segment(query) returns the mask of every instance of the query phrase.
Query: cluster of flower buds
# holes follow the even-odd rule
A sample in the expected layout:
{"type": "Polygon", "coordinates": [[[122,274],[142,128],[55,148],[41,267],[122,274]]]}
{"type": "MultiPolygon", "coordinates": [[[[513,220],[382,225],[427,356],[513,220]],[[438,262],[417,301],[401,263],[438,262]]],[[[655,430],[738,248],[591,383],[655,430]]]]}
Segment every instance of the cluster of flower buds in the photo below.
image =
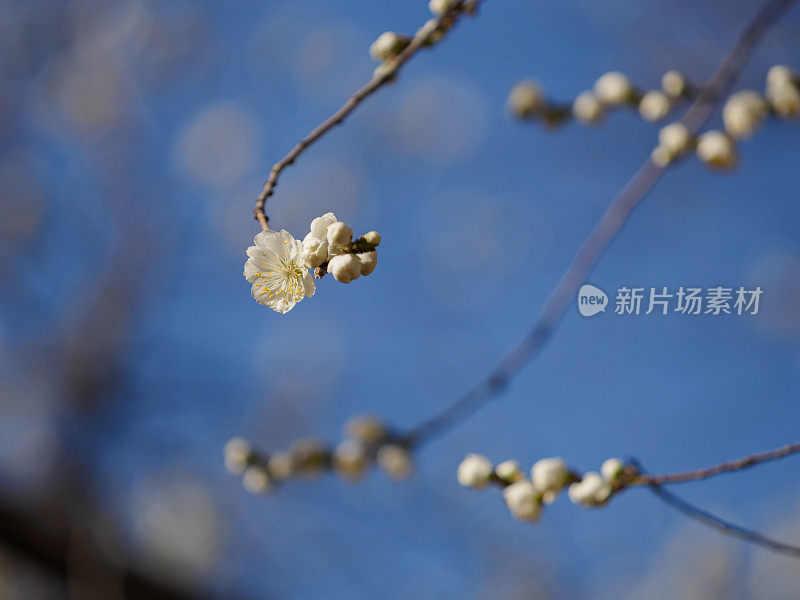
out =
{"type": "Polygon", "coordinates": [[[348,481],[357,481],[363,476],[371,464],[376,463],[391,479],[400,480],[408,478],[413,472],[413,461],[407,445],[402,437],[392,432],[379,420],[370,416],[359,416],[351,418],[345,425],[343,440],[334,447],[314,438],[302,438],[291,444],[287,450],[266,454],[261,453],[254,448],[251,443],[241,438],[233,438],[225,445],[224,454],[226,468],[233,474],[241,476],[245,489],[254,493],[265,493],[271,491],[279,484],[293,478],[310,478],[327,471],[332,471],[348,481]]]}
{"type": "MultiPolygon", "coordinates": [[[[440,41],[453,24],[453,19],[448,17],[459,8],[468,14],[474,14],[477,7],[477,2],[473,0],[429,0],[429,9],[435,18],[428,21],[415,35],[423,35],[427,30],[432,30],[424,43],[425,46],[431,46],[440,41]]],[[[409,46],[415,36],[388,31],[380,35],[370,46],[370,55],[373,59],[381,64],[375,69],[374,77],[394,76],[395,66],[392,61],[409,46]]]]}
{"type": "Polygon", "coordinates": [[[346,223],[337,220],[333,213],[328,213],[311,221],[310,232],[303,240],[301,257],[306,268],[315,268],[315,278],[321,278],[327,271],[339,282],[348,283],[362,275],[370,275],[375,268],[377,261],[377,248],[382,238],[377,232],[371,231],[353,241],[353,231],[346,223]]]}
{"type": "Polygon", "coordinates": [[[661,168],[673,163],[693,151],[704,164],[713,169],[728,170],[735,168],[738,163],[738,141],[752,137],[767,118],[772,115],[782,118],[793,118],[800,115],[800,78],[790,67],[775,64],[769,71],[766,78],[766,94],[751,90],[742,90],[730,95],[722,109],[723,130],[710,130],[696,137],[680,122],[670,124],[659,131],[659,143],[650,156],[661,168]]]}
{"type": "Polygon", "coordinates": [[[520,520],[534,522],[539,519],[543,506],[551,504],[564,489],[568,489],[568,496],[573,503],[586,507],[596,507],[604,505],[614,494],[622,489],[637,473],[635,468],[614,457],[604,462],[600,472],[588,472],[582,475],[570,469],[562,458],[547,458],[538,461],[532,466],[529,479],[516,460],[509,460],[494,466],[488,458],[475,454],[468,454],[458,467],[457,479],[462,486],[481,490],[491,483],[503,487],[503,497],[509,510],[514,517],[520,520]]]}
{"type": "Polygon", "coordinates": [[[508,106],[512,115],[520,119],[540,120],[547,125],[558,125],[571,118],[581,123],[593,125],[601,122],[609,110],[618,107],[626,107],[637,108],[642,118],[648,121],[659,121],[666,118],[677,104],[693,97],[695,93],[695,88],[682,73],[672,70],[663,75],[660,88],[642,93],[633,84],[627,76],[619,72],[608,72],[601,76],[595,83],[592,90],[581,92],[570,105],[549,101],[540,85],[530,79],[520,82],[513,86],[508,97],[508,106]]]}

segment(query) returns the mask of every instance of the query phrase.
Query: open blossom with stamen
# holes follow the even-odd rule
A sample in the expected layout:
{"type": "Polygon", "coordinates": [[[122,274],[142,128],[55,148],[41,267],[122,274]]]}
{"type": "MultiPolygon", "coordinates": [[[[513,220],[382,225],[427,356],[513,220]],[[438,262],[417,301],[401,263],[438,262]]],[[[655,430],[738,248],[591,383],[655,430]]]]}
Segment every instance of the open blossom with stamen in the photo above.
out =
{"type": "Polygon", "coordinates": [[[292,309],[294,305],[305,297],[312,297],[315,291],[315,285],[313,277],[309,272],[301,257],[302,245],[285,230],[278,232],[270,230],[261,232],[254,237],[254,245],[247,249],[248,259],[244,267],[244,275],[248,282],[252,284],[251,292],[254,299],[259,303],[269,307],[282,314],[292,309]]]}

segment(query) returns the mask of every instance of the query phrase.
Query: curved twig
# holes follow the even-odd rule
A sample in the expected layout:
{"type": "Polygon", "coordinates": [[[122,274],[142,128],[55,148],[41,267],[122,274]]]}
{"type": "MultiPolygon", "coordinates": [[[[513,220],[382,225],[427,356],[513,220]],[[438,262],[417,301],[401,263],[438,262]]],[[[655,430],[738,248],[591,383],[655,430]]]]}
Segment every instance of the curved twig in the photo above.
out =
{"type": "Polygon", "coordinates": [[[640,474],[626,485],[632,486],[641,485],[658,485],[679,483],[702,480],[719,474],[743,470],[764,462],[779,459],[800,452],[800,442],[794,442],[772,450],[754,454],[708,467],[691,471],[663,474],[640,474]]]}
{"type": "MultiPolygon", "coordinates": [[[[697,506],[692,504],[657,484],[652,483],[647,486],[649,490],[661,500],[690,518],[720,531],[724,534],[740,538],[746,541],[766,548],[772,551],[800,558],[800,547],[775,540],[755,531],[733,523],[697,506]]],[[[641,463],[632,459],[632,464],[642,471],[641,463]]]]}
{"type": "MultiPolygon", "coordinates": [[[[618,194],[583,244],[543,306],[529,334],[499,362],[484,379],[438,414],[411,429],[407,435],[410,444],[419,444],[437,436],[473,414],[497,395],[523,366],[538,356],[566,311],[579,287],[584,282],[599,259],[622,228],[631,213],[658,181],[664,170],[648,158],[618,194]]],[[[719,67],[689,107],[681,120],[693,134],[708,120],[723,94],[733,85],[757,44],[777,20],[796,0],[771,0],[757,13],[719,67]]]]}
{"type": "Polygon", "coordinates": [[[363,101],[383,86],[393,80],[402,65],[421,49],[429,43],[436,32],[452,27],[463,14],[474,12],[482,0],[473,0],[456,3],[445,15],[429,20],[414,36],[408,46],[393,59],[385,63],[385,68],[376,73],[368,83],[352,95],[343,106],[314,129],[294,146],[290,152],[273,166],[260,194],[256,200],[254,215],[261,225],[263,230],[269,230],[268,218],[265,212],[266,201],[273,193],[282,171],[291,164],[310,146],[336,126],[342,123],[347,116],[363,101]]]}

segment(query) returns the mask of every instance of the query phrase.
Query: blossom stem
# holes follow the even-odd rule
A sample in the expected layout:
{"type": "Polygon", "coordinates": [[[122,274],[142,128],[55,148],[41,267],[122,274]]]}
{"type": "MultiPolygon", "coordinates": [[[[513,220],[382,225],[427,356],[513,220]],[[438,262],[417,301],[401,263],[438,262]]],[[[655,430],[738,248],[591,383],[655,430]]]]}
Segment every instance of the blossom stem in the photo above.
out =
{"type": "Polygon", "coordinates": [[[269,229],[265,206],[267,199],[273,194],[280,175],[285,168],[291,165],[304,151],[336,126],[341,124],[348,115],[364,100],[393,79],[404,63],[422,48],[428,45],[435,32],[443,28],[449,28],[457,22],[463,14],[473,14],[482,0],[463,0],[455,4],[444,14],[427,22],[414,36],[406,48],[394,58],[385,63],[387,68],[377,74],[365,85],[353,94],[344,105],[314,129],[294,146],[291,151],[273,166],[260,194],[256,200],[254,215],[264,231],[269,229]]]}
{"type": "Polygon", "coordinates": [[[724,462],[708,467],[690,471],[662,474],[639,474],[626,483],[627,486],[638,486],[645,485],[654,486],[703,480],[721,474],[743,470],[765,462],[779,459],[800,452],[800,442],[793,442],[772,450],[749,455],[733,460],[724,462]]]}

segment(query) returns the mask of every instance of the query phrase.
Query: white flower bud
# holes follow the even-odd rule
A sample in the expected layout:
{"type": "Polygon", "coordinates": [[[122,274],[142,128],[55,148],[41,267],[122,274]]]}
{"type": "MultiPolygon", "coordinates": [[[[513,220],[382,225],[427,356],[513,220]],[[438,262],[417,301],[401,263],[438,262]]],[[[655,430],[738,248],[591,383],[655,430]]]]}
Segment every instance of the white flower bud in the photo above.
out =
{"type": "Polygon", "coordinates": [[[245,489],[251,493],[258,494],[269,492],[274,487],[266,470],[260,466],[251,466],[246,469],[243,475],[242,482],[245,489]]]}
{"type": "Polygon", "coordinates": [[[343,249],[351,243],[353,230],[343,222],[337,221],[327,227],[326,235],[330,253],[335,254],[341,254],[343,249]]]}
{"type": "Polygon", "coordinates": [[[371,45],[369,51],[372,58],[379,62],[388,60],[395,57],[407,47],[411,40],[410,36],[387,31],[380,35],[371,45]]]}
{"type": "Polygon", "coordinates": [[[665,126],[660,130],[658,135],[659,145],[669,153],[670,159],[674,159],[682,155],[689,150],[691,146],[692,138],[690,131],[683,123],[676,122],[665,126]]]}
{"type": "Polygon", "coordinates": [[[556,457],[552,458],[541,459],[534,464],[531,470],[531,476],[534,486],[539,490],[543,492],[547,491],[557,493],[562,490],[567,483],[569,475],[569,471],[565,461],[561,458],[556,457]]]}
{"type": "Polygon", "coordinates": [[[632,101],[636,98],[636,91],[634,87],[627,76],[619,72],[613,71],[603,75],[594,83],[594,92],[597,98],[603,103],[609,105],[620,105],[628,103],[632,101]]]}
{"type": "Polygon", "coordinates": [[[726,131],[735,138],[748,138],[752,136],[763,121],[767,114],[768,108],[767,103],[761,95],[751,90],[743,90],[730,96],[723,108],[722,116],[726,131]]]}
{"type": "Polygon", "coordinates": [[[684,95],[688,90],[689,84],[687,79],[680,71],[674,70],[670,70],[663,75],[661,81],[662,90],[671,98],[678,98],[684,95]]]}
{"type": "Polygon", "coordinates": [[[396,73],[396,66],[391,63],[382,63],[375,68],[373,72],[373,78],[382,78],[387,74],[391,74],[387,80],[388,81],[394,80],[396,73]]]}
{"type": "Polygon", "coordinates": [[[328,245],[327,240],[321,240],[314,237],[309,233],[303,241],[302,245],[303,249],[301,253],[301,258],[307,268],[313,268],[321,265],[328,259],[328,245]]]}
{"type": "Polygon", "coordinates": [[[349,419],[344,426],[344,430],[345,436],[358,440],[366,444],[371,444],[376,442],[386,435],[387,429],[383,422],[375,417],[367,415],[359,415],[349,419]]]}
{"type": "Polygon", "coordinates": [[[715,130],[711,130],[700,136],[697,142],[697,155],[705,164],[711,167],[723,170],[735,167],[738,161],[738,154],[735,142],[731,137],[721,131],[715,130]]]}
{"type": "Polygon", "coordinates": [[[601,474],[604,479],[609,482],[615,481],[623,472],[625,465],[623,461],[617,458],[608,458],[601,466],[601,474]]]}
{"type": "Polygon", "coordinates": [[[359,253],[356,255],[360,263],[360,275],[367,276],[373,272],[377,263],[377,252],[373,250],[373,251],[363,253],[359,253]]]}
{"type": "Polygon", "coordinates": [[[432,14],[437,16],[441,16],[447,13],[457,2],[457,0],[429,0],[429,8],[432,14]]]}
{"type": "Polygon", "coordinates": [[[370,231],[361,237],[368,243],[374,246],[378,246],[381,241],[381,237],[379,233],[375,231],[370,231]]]}
{"type": "Polygon", "coordinates": [[[511,484],[503,490],[503,496],[507,506],[514,517],[520,520],[533,522],[537,520],[541,511],[541,503],[536,489],[532,483],[527,480],[522,480],[511,484]]]}
{"type": "Polygon", "coordinates": [[[664,119],[669,113],[671,109],[671,102],[668,96],[663,92],[659,90],[652,90],[644,94],[639,104],[639,112],[642,118],[648,121],[658,121],[664,119]]]}
{"type": "Polygon", "coordinates": [[[475,489],[483,489],[488,483],[493,471],[493,467],[491,461],[487,458],[481,455],[475,454],[468,454],[459,465],[457,472],[457,479],[460,485],[475,489]]]}
{"type": "Polygon", "coordinates": [[[768,89],[786,84],[796,83],[798,80],[798,76],[791,67],[783,65],[775,65],[769,69],[766,78],[766,84],[768,89]]]}
{"type": "Polygon", "coordinates": [[[237,437],[232,439],[227,442],[224,448],[224,458],[226,469],[231,473],[237,475],[241,475],[247,468],[252,452],[252,447],[250,443],[243,439],[237,437]]]}
{"type": "Polygon", "coordinates": [[[406,479],[411,475],[413,468],[413,464],[409,453],[404,447],[392,444],[381,446],[376,457],[377,463],[386,474],[393,479],[398,480],[402,480],[406,479]]]}
{"type": "Polygon", "coordinates": [[[582,123],[591,125],[599,123],[603,118],[605,114],[605,110],[602,104],[594,94],[589,91],[581,92],[575,99],[572,108],[573,117],[582,123]]]}
{"type": "Polygon", "coordinates": [[[365,446],[361,441],[353,439],[346,439],[338,444],[334,450],[332,458],[333,467],[338,473],[347,478],[353,480],[360,478],[363,474],[367,465],[367,454],[365,446]]]}
{"type": "Polygon", "coordinates": [[[797,117],[800,112],[800,88],[791,82],[785,83],[776,84],[768,88],[767,92],[767,96],[771,106],[775,113],[781,117],[797,117]]]}
{"type": "Polygon", "coordinates": [[[270,455],[267,463],[269,474],[275,479],[279,481],[284,481],[289,479],[292,475],[293,468],[292,461],[288,453],[279,452],[270,455]]]}
{"type": "Polygon", "coordinates": [[[581,481],[570,485],[568,493],[570,499],[573,503],[588,506],[599,506],[603,504],[608,500],[612,493],[612,489],[608,482],[606,482],[598,472],[587,472],[583,477],[581,481]]]}
{"type": "Polygon", "coordinates": [[[361,262],[353,253],[338,255],[330,259],[327,270],[338,281],[344,283],[348,283],[360,276],[361,272],[361,262]]]}
{"type": "Polygon", "coordinates": [[[511,88],[507,101],[508,109],[514,117],[522,119],[531,117],[540,113],[546,107],[546,99],[541,87],[538,83],[530,80],[525,80],[517,83],[511,88]]]}
{"type": "Polygon", "coordinates": [[[658,166],[662,168],[668,166],[672,162],[673,158],[672,153],[668,149],[663,146],[659,145],[651,151],[651,160],[658,166]]]}
{"type": "Polygon", "coordinates": [[[523,478],[524,476],[521,466],[516,460],[508,460],[498,464],[495,468],[495,474],[501,479],[507,482],[516,482],[523,478]]]}

